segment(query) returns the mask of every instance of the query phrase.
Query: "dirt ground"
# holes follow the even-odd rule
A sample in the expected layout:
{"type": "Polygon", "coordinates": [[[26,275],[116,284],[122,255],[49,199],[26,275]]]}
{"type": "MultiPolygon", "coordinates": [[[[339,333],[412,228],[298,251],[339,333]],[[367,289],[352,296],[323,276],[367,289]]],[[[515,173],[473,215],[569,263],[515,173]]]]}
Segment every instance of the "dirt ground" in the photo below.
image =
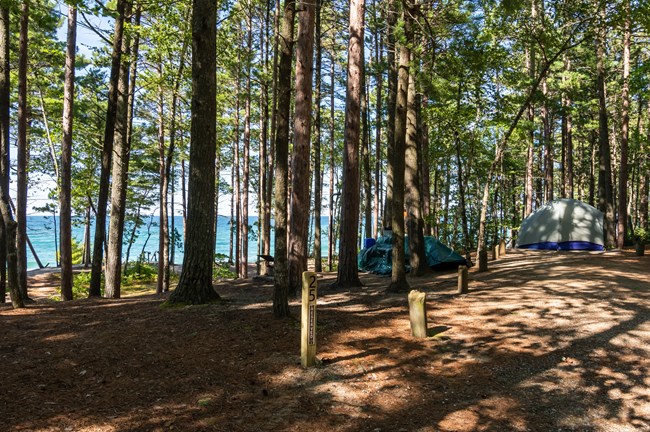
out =
{"type": "MultiPolygon", "coordinates": [[[[118,300],[80,300],[64,304],[46,299],[54,293],[52,274],[33,275],[29,283],[38,303],[18,312],[0,305],[0,430],[7,431],[569,431],[650,431],[650,256],[636,257],[631,251],[602,253],[513,251],[491,263],[488,273],[470,272],[470,294],[456,295],[457,272],[435,273],[411,282],[412,287],[426,291],[430,338],[414,339],[410,335],[406,295],[385,294],[388,279],[362,274],[366,287],[354,292],[334,292],[327,287],[336,275],[325,273],[319,282],[318,345],[319,368],[302,369],[299,357],[300,322],[296,319],[274,319],[271,312],[272,285],[256,281],[219,283],[220,304],[161,309],[164,298],[148,295],[118,300]]],[[[300,317],[299,301],[292,301],[292,317],[300,317]]]]}

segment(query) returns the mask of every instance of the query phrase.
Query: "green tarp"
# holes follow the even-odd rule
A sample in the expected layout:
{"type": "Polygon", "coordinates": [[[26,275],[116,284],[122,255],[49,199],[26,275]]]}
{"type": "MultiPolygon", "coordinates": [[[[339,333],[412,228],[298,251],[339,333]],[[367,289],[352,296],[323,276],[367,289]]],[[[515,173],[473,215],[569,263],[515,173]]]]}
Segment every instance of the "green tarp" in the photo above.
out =
{"type": "MultiPolygon", "coordinates": [[[[392,236],[379,237],[373,246],[361,250],[358,255],[358,265],[360,270],[383,275],[389,275],[392,271],[392,236]]],[[[427,260],[427,264],[434,270],[441,270],[451,268],[456,268],[460,265],[466,265],[466,260],[447,246],[442,243],[435,237],[425,236],[425,252],[427,260]]],[[[408,272],[409,250],[408,237],[405,237],[404,245],[405,249],[405,258],[408,272]]]]}

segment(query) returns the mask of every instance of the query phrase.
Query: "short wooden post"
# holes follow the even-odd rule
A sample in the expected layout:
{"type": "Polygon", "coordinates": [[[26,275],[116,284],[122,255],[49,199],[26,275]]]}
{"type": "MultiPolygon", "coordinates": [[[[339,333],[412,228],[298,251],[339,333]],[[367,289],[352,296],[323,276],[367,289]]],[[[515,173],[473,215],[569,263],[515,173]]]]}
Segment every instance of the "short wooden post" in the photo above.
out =
{"type": "Polygon", "coordinates": [[[494,260],[498,260],[499,258],[499,249],[498,245],[494,245],[492,248],[492,259],[494,260]]]}
{"type": "Polygon", "coordinates": [[[499,244],[499,256],[503,256],[506,255],[506,241],[503,239],[502,239],[499,244]]]}
{"type": "Polygon", "coordinates": [[[468,270],[467,266],[463,265],[462,265],[458,267],[458,294],[464,294],[468,293],[468,270]]]}
{"type": "Polygon", "coordinates": [[[487,250],[480,250],[478,252],[479,268],[479,272],[484,272],[488,271],[488,257],[487,250]]]}
{"type": "Polygon", "coordinates": [[[419,338],[427,338],[427,324],[426,301],[426,293],[415,290],[412,290],[408,296],[409,310],[411,329],[412,336],[419,338]]]}
{"type": "Polygon", "coordinates": [[[636,256],[644,256],[645,250],[645,242],[641,241],[637,241],[635,244],[635,252],[636,256]]]}
{"type": "Polygon", "coordinates": [[[316,341],[317,319],[317,278],[316,273],[307,271],[302,273],[302,303],[301,326],[301,365],[306,368],[316,365],[316,341]]]}

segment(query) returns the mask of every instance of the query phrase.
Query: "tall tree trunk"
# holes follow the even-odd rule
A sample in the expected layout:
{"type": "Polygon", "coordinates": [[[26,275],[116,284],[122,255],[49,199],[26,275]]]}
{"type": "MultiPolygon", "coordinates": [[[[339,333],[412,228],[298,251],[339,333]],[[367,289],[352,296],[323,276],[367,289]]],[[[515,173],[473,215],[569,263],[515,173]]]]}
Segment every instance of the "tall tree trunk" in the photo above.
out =
{"type": "MultiPolygon", "coordinates": [[[[272,178],[270,175],[272,168],[269,163],[269,83],[268,79],[269,67],[269,57],[270,31],[271,25],[270,18],[271,2],[266,1],[265,9],[264,36],[260,38],[260,50],[263,61],[265,74],[261,82],[260,97],[260,140],[259,149],[260,167],[259,176],[260,180],[259,189],[260,202],[259,203],[260,225],[260,232],[259,241],[261,242],[259,254],[270,255],[270,207],[271,201],[270,190],[268,185],[272,178]]],[[[268,269],[265,261],[262,261],[259,274],[264,275],[268,275],[268,269]]]]}
{"type": "Polygon", "coordinates": [[[419,166],[418,132],[415,72],[413,71],[409,76],[409,82],[407,94],[407,116],[405,148],[405,177],[406,197],[405,202],[407,231],[409,239],[410,264],[411,268],[410,276],[422,276],[428,268],[425,252],[422,212],[422,199],[420,187],[419,166]]]}
{"type": "Polygon", "coordinates": [[[617,247],[621,250],[624,246],[628,214],[627,210],[628,202],[628,153],[629,103],[630,105],[629,90],[630,60],[631,25],[630,18],[630,0],[624,0],[623,5],[624,28],[623,41],[623,69],[622,106],[621,137],[619,181],[619,195],[617,237],[617,247]]]}
{"type": "Polygon", "coordinates": [[[368,84],[366,80],[365,66],[365,62],[362,58],[362,78],[361,87],[362,91],[361,98],[361,127],[362,131],[361,148],[362,165],[361,170],[363,174],[364,207],[364,238],[372,238],[372,185],[370,157],[370,144],[369,93],[368,84]]]}
{"type": "Polygon", "coordinates": [[[72,284],[73,280],[72,265],[71,201],[72,139],[73,123],[76,42],[77,12],[75,5],[68,5],[68,20],[66,52],[62,130],[63,136],[61,150],[61,172],[59,203],[60,209],[60,248],[61,270],[61,301],[73,300],[72,284]]]}
{"type": "Polygon", "coordinates": [[[302,281],[302,274],[307,268],[306,248],[308,235],[309,211],[310,148],[311,126],[313,59],[315,12],[314,4],[310,1],[300,1],[299,6],[296,57],[296,86],[294,128],[294,141],[292,157],[291,212],[288,261],[289,265],[289,293],[298,294],[302,281]]]}
{"type": "MultiPolygon", "coordinates": [[[[10,29],[9,8],[4,4],[0,4],[0,192],[3,196],[0,199],[8,202],[10,171],[9,152],[10,144],[10,94],[11,90],[10,83],[10,29]]],[[[8,227],[5,223],[4,210],[0,219],[0,303],[6,303],[7,275],[8,227]]],[[[7,222],[13,222],[13,218],[7,222]]]]}
{"type": "Polygon", "coordinates": [[[168,300],[173,303],[203,304],[220,298],[212,286],[212,276],[214,232],[215,159],[216,155],[216,76],[216,4],[211,0],[193,0],[192,17],[192,108],[189,192],[187,232],[182,270],[178,284],[168,300]]]}
{"type": "Polygon", "coordinates": [[[328,221],[328,268],[330,272],[333,270],[333,260],[335,239],[334,228],[334,186],[334,172],[335,168],[334,164],[335,140],[335,65],[334,56],[333,53],[331,57],[330,82],[330,87],[331,91],[330,96],[330,125],[329,180],[329,206],[328,221]]]}
{"type": "Polygon", "coordinates": [[[338,287],[347,289],[362,286],[358,273],[357,250],[359,215],[359,152],[360,130],[360,111],[361,107],[364,46],[364,0],[350,0],[350,11],[349,26],[350,34],[348,50],[345,126],[342,180],[343,188],[341,205],[342,215],[340,231],[339,263],[336,283],[338,287]]]}
{"type": "MultiPolygon", "coordinates": [[[[128,109],[129,81],[131,55],[130,36],[126,35],[123,42],[123,60],[121,64],[118,85],[118,96],[116,114],[115,132],[112,164],[111,207],[109,223],[108,251],[106,259],[105,286],[105,298],[121,298],[122,251],[127,187],[130,152],[128,137],[128,109]]],[[[125,12],[125,24],[130,26],[130,19],[132,3],[128,3],[125,12]]]]}
{"type": "Polygon", "coordinates": [[[608,117],[606,104],[605,73],[605,42],[606,35],[605,12],[603,7],[599,13],[601,21],[598,25],[596,54],[597,58],[597,86],[599,105],[599,134],[598,138],[599,146],[598,203],[598,207],[604,214],[605,246],[609,248],[615,246],[615,232],[614,205],[612,189],[611,164],[611,158],[608,125],[608,117]]]}
{"type": "Polygon", "coordinates": [[[428,104],[426,90],[424,90],[422,96],[418,95],[418,102],[416,108],[418,112],[419,135],[418,133],[419,148],[421,149],[419,158],[420,162],[421,185],[422,197],[422,214],[424,226],[424,234],[428,236],[432,236],[431,209],[431,183],[430,172],[431,170],[429,152],[429,129],[423,113],[427,111],[428,104]]]}
{"type": "Polygon", "coordinates": [[[290,117],[291,93],[291,74],[292,56],[294,41],[294,32],[295,0],[285,0],[281,34],[279,40],[279,53],[277,89],[277,106],[274,114],[276,126],[275,147],[275,245],[273,310],[275,317],[287,317],[290,313],[288,304],[289,284],[289,276],[287,242],[287,222],[288,214],[287,209],[288,177],[288,156],[290,117]]]}
{"type": "Polygon", "coordinates": [[[388,90],[387,110],[388,114],[386,130],[387,132],[387,155],[386,184],[386,195],[384,209],[384,227],[388,228],[392,226],[393,199],[394,193],[393,179],[394,175],[395,129],[395,121],[398,74],[396,64],[396,57],[395,28],[397,21],[397,0],[389,0],[386,4],[387,38],[388,90]]]}
{"type": "Polygon", "coordinates": [[[544,202],[549,202],[554,200],[554,189],[553,184],[554,176],[553,169],[554,159],[553,144],[551,138],[551,115],[549,107],[547,81],[545,77],[542,82],[542,92],[544,99],[541,110],[541,116],[543,127],[544,161],[544,202]]]}
{"type": "MultiPolygon", "coordinates": [[[[374,213],[373,217],[374,225],[373,232],[374,236],[379,237],[381,229],[380,216],[380,203],[382,195],[381,189],[382,175],[381,171],[382,159],[381,149],[382,147],[382,104],[383,76],[381,67],[376,67],[376,82],[375,133],[375,156],[374,179],[374,213]]],[[[383,62],[383,55],[381,33],[377,32],[375,35],[375,63],[380,66],[383,62]]],[[[375,26],[377,29],[377,16],[375,7],[375,26]]]]}
{"type": "MultiPolygon", "coordinates": [[[[572,101],[569,93],[569,89],[566,89],[562,100],[563,107],[562,130],[563,154],[564,158],[562,163],[563,171],[562,183],[565,191],[564,197],[573,199],[575,195],[574,186],[574,160],[572,120],[571,109],[572,101]]],[[[571,69],[571,60],[568,55],[565,55],[565,74],[563,78],[568,84],[568,75],[571,69]]]]}
{"type": "Polygon", "coordinates": [[[315,72],[315,95],[314,107],[315,111],[314,138],[314,223],[314,267],[316,272],[322,272],[321,221],[322,191],[321,154],[321,85],[322,67],[321,18],[322,0],[316,0],[316,6],[315,41],[316,45],[315,72]]]}
{"type": "Polygon", "coordinates": [[[242,214],[242,233],[241,256],[240,261],[241,269],[240,274],[242,278],[248,278],[248,247],[249,225],[249,206],[250,160],[251,114],[251,71],[250,60],[252,56],[252,13],[251,0],[248,0],[247,27],[248,25],[246,53],[247,51],[246,70],[245,99],[245,115],[244,124],[243,149],[242,214]]]}
{"type": "Polygon", "coordinates": [[[405,156],[407,121],[407,110],[409,75],[409,69],[411,58],[411,52],[409,44],[411,40],[411,16],[404,1],[403,8],[404,31],[406,42],[400,43],[399,69],[398,73],[395,124],[393,162],[393,183],[392,228],[393,233],[392,252],[392,269],[391,282],[388,288],[389,292],[407,291],[409,287],[406,277],[404,245],[404,224],[405,156]]]}
{"type": "Polygon", "coordinates": [[[95,227],[90,285],[89,292],[89,297],[99,297],[101,293],[101,280],[106,229],[106,216],[110,182],[110,174],[114,142],[114,133],[116,122],[116,115],[118,99],[118,85],[120,70],[125,12],[127,0],[118,0],[116,5],[117,13],[113,38],[107,109],[102,152],[101,168],[99,186],[98,203],[96,209],[95,227]]]}
{"type": "MultiPolygon", "coordinates": [[[[534,158],[534,119],[535,113],[532,101],[527,108],[528,114],[529,132],[528,130],[526,169],[524,192],[525,208],[523,217],[526,217],[533,212],[533,180],[534,158]]],[[[533,46],[526,48],[526,67],[528,72],[529,78],[533,79],[535,72],[535,54],[533,46]]],[[[536,10],[533,1],[532,12],[534,18],[536,10]]]]}
{"type": "MultiPolygon", "coordinates": [[[[469,234],[469,229],[465,196],[466,185],[464,180],[463,169],[463,164],[461,156],[461,143],[459,131],[455,130],[455,144],[456,158],[458,177],[458,187],[459,193],[462,224],[463,243],[465,251],[465,257],[469,265],[472,266],[471,253],[471,240],[469,234]]],[[[457,100],[457,112],[461,111],[460,110],[462,91],[462,83],[459,82],[457,100]]]]}
{"type": "Polygon", "coordinates": [[[640,139],[639,158],[639,222],[638,226],[647,230],[650,228],[649,219],[649,203],[650,179],[650,156],[649,158],[650,148],[647,142],[650,142],[650,103],[648,103],[647,108],[646,135],[645,140],[640,139]]]}
{"type": "Polygon", "coordinates": [[[158,125],[158,162],[159,184],[159,230],[158,259],[158,271],[156,291],[159,294],[164,291],[164,259],[165,251],[168,247],[169,241],[168,209],[167,200],[167,195],[165,187],[168,182],[166,177],[165,160],[165,152],[166,148],[165,139],[165,100],[163,86],[163,66],[161,62],[158,66],[159,70],[158,101],[157,107],[158,125]]]}
{"type": "MultiPolygon", "coordinates": [[[[171,197],[172,201],[171,206],[171,232],[169,227],[170,213],[168,210],[168,198],[169,191],[172,175],[172,168],[175,149],[177,122],[176,123],[178,102],[183,71],[185,66],[187,48],[189,44],[188,40],[184,38],[180,53],[178,70],[176,74],[172,93],[171,108],[171,121],[169,129],[169,143],[166,156],[164,156],[164,134],[158,139],[162,144],[160,151],[161,164],[163,169],[160,173],[161,179],[160,192],[159,253],[159,257],[157,281],[157,292],[160,293],[169,291],[171,266],[170,261],[170,253],[173,256],[170,252],[170,236],[173,236],[174,231],[173,198],[173,190],[171,197]]],[[[163,116],[160,122],[164,130],[163,116]]],[[[174,243],[172,238],[171,249],[173,250],[174,243]]],[[[163,100],[161,99],[160,103],[161,109],[163,100]]],[[[215,237],[216,235],[216,224],[215,226],[215,237]]]]}
{"type": "Polygon", "coordinates": [[[26,216],[27,206],[27,168],[29,152],[27,138],[28,119],[29,115],[27,103],[27,80],[28,58],[28,32],[30,9],[30,0],[22,2],[20,21],[18,79],[18,119],[17,164],[16,220],[17,224],[16,239],[18,279],[19,289],[24,300],[29,300],[27,292],[27,220],[26,216]]]}
{"type": "Polygon", "coordinates": [[[234,152],[234,177],[232,181],[235,209],[235,244],[234,251],[235,261],[234,266],[238,278],[242,278],[241,265],[241,247],[242,243],[241,238],[242,229],[241,216],[241,197],[240,144],[239,140],[240,138],[239,132],[240,128],[240,78],[238,73],[236,77],[236,85],[235,83],[236,93],[235,122],[234,152]]]}

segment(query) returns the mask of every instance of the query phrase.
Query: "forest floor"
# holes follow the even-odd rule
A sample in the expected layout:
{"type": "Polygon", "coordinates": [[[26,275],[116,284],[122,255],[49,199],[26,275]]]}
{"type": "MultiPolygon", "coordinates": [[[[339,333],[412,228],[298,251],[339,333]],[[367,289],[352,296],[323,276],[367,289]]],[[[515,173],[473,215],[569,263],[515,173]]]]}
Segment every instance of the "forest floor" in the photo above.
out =
{"type": "Polygon", "coordinates": [[[599,253],[511,251],[482,274],[470,270],[470,294],[456,295],[457,272],[450,271],[410,280],[411,287],[426,291],[430,337],[416,340],[410,334],[406,294],[385,294],[388,279],[362,273],[364,288],[350,292],[328,288],[336,274],[324,273],[319,282],[318,329],[318,367],[306,369],[300,367],[300,303],[291,301],[292,319],[275,319],[271,312],[272,284],[251,280],[219,283],[216,288],[224,301],[212,305],[162,308],[164,297],[151,294],[116,300],[79,300],[63,304],[49,299],[56,291],[57,275],[45,272],[30,277],[30,293],[38,302],[21,311],[0,305],[0,431],[595,431],[650,431],[650,255],[635,257],[632,251],[599,253]]]}

